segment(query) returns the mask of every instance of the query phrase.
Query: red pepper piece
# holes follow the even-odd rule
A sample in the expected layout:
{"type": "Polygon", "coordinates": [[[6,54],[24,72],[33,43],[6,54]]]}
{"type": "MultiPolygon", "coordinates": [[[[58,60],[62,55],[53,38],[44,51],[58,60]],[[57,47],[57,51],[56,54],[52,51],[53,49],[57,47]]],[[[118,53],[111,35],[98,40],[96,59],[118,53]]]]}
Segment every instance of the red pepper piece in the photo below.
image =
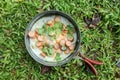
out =
{"type": "Polygon", "coordinates": [[[104,63],[99,61],[89,59],[89,58],[84,57],[84,59],[85,59],[90,62],[90,63],[100,65],[104,63]]]}
{"type": "Polygon", "coordinates": [[[88,59],[84,59],[84,60],[90,67],[96,76],[98,75],[97,71],[96,70],[92,64],[88,61],[86,60],[88,59]]]}

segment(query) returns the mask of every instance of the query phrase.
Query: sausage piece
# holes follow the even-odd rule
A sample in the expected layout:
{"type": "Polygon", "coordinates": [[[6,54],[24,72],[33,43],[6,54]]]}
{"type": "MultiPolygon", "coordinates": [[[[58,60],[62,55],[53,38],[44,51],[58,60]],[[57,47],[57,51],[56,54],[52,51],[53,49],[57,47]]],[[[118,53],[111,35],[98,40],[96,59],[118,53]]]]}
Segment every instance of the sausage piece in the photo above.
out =
{"type": "Polygon", "coordinates": [[[58,16],[57,16],[53,19],[57,22],[58,22],[62,19],[58,16]]]}
{"type": "Polygon", "coordinates": [[[31,38],[35,38],[35,32],[33,31],[29,31],[28,36],[31,38]]]}
{"type": "Polygon", "coordinates": [[[70,52],[70,50],[68,48],[65,52],[65,54],[69,54],[70,52]]]}
{"type": "Polygon", "coordinates": [[[54,47],[56,50],[59,49],[59,45],[60,44],[56,43],[55,42],[54,47]]]}
{"type": "Polygon", "coordinates": [[[62,39],[59,44],[61,45],[59,46],[61,46],[65,45],[65,41],[66,40],[62,39]]]}
{"type": "Polygon", "coordinates": [[[54,24],[54,20],[51,20],[47,22],[48,27],[49,26],[53,26],[54,24]]]}
{"type": "Polygon", "coordinates": [[[65,44],[67,45],[65,46],[69,46],[68,47],[72,45],[72,42],[68,41],[67,40],[65,44]]]}
{"type": "Polygon", "coordinates": [[[37,42],[36,45],[38,47],[42,46],[44,44],[41,42],[37,42]]]}
{"type": "Polygon", "coordinates": [[[44,53],[39,54],[44,58],[46,57],[46,54],[44,53]]]}
{"type": "Polygon", "coordinates": [[[70,46],[69,47],[70,50],[74,50],[74,46],[72,45],[70,46]]]}
{"type": "Polygon", "coordinates": [[[58,41],[58,43],[63,39],[65,39],[65,36],[64,36],[60,34],[60,36],[59,34],[56,40],[57,43],[58,41]]]}
{"type": "Polygon", "coordinates": [[[38,41],[44,41],[44,36],[38,36],[38,41]]]}

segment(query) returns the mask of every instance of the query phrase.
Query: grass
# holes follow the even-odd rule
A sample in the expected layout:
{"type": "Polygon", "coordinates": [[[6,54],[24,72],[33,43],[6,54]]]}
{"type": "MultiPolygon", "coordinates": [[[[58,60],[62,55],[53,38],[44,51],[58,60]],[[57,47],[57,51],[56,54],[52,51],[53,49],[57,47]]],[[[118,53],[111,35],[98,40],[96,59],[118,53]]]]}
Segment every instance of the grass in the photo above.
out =
{"type": "Polygon", "coordinates": [[[0,70],[0,80],[120,80],[120,73],[120,68],[116,67],[116,61],[120,61],[120,8],[120,1],[118,0],[0,0],[0,58],[0,70]],[[41,74],[41,67],[42,65],[36,62],[32,59],[28,53],[25,48],[24,41],[24,32],[27,25],[32,18],[37,14],[47,10],[59,10],[66,13],[74,18],[74,19],[77,23],[81,31],[82,39],[81,44],[81,48],[82,52],[90,58],[94,58],[94,59],[103,61],[104,65],[99,66],[95,65],[96,68],[99,74],[100,75],[96,77],[92,72],[86,71],[85,63],[82,61],[75,59],[74,59],[67,64],[62,66],[56,67],[52,67],[53,71],[51,73],[41,74]],[[97,12],[101,15],[100,16],[101,20],[98,26],[94,29],[89,29],[85,27],[86,25],[83,19],[83,18],[87,16],[90,17],[97,12]],[[119,76],[116,76],[116,73],[119,74],[119,76]],[[80,64],[84,64],[82,66],[78,65],[80,64]]]}

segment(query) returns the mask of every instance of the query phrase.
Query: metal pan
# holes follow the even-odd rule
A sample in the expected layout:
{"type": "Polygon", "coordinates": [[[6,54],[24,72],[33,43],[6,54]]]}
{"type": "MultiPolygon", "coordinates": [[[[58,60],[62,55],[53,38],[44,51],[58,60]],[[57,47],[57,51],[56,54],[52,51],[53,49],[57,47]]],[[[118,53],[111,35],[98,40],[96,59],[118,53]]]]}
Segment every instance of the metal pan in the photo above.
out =
{"type": "Polygon", "coordinates": [[[77,52],[80,46],[80,32],[78,27],[76,23],[71,17],[64,13],[59,11],[51,10],[53,11],[46,11],[35,16],[30,22],[26,28],[25,33],[25,43],[27,50],[33,59],[38,62],[44,65],[49,66],[59,66],[69,62],[73,57],[77,55],[77,52]],[[56,15],[61,16],[65,18],[73,25],[77,35],[76,34],[77,39],[75,45],[74,52],[69,55],[68,57],[63,60],[56,62],[51,62],[40,59],[31,49],[30,46],[30,40],[28,36],[27,36],[29,31],[30,31],[34,24],[39,20],[44,17],[51,16],[53,15],[56,15]]]}

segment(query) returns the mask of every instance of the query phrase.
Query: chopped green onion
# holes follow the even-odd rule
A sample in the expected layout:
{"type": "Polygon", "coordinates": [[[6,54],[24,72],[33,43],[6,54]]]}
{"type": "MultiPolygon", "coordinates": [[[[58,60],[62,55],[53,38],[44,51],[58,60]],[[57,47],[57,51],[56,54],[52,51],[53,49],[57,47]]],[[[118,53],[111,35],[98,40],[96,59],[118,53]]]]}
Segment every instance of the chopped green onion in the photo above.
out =
{"type": "Polygon", "coordinates": [[[57,60],[55,61],[60,61],[61,60],[60,53],[57,53],[55,59],[57,60]]]}

